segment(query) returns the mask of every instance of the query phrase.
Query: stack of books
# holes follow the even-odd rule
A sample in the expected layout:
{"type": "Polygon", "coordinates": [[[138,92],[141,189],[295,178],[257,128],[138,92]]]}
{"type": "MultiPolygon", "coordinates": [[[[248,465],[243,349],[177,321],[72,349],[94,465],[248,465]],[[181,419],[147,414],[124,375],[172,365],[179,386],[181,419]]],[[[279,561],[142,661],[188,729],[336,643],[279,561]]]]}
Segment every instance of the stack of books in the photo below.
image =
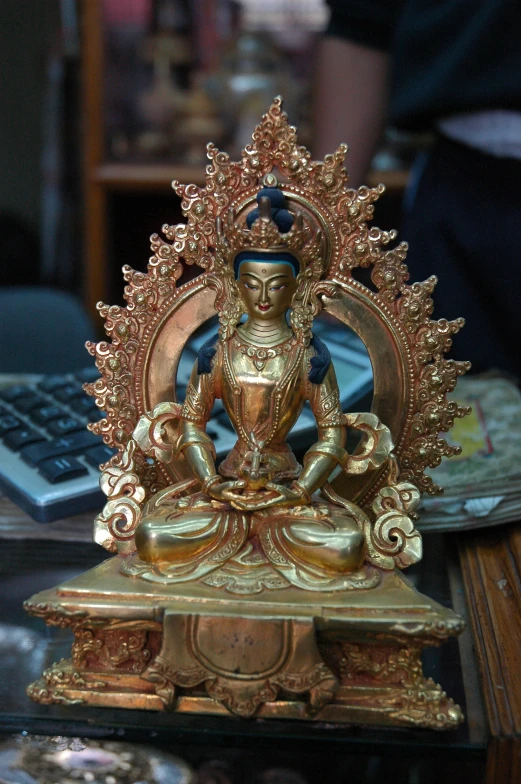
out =
{"type": "Polygon", "coordinates": [[[440,466],[430,472],[433,480],[445,490],[443,495],[435,497],[425,495],[422,499],[418,528],[424,532],[459,530],[496,525],[521,519],[521,393],[511,381],[502,377],[471,377],[460,380],[453,396],[459,403],[472,406],[472,413],[462,419],[457,419],[446,440],[463,447],[461,455],[444,460],[440,466]]]}

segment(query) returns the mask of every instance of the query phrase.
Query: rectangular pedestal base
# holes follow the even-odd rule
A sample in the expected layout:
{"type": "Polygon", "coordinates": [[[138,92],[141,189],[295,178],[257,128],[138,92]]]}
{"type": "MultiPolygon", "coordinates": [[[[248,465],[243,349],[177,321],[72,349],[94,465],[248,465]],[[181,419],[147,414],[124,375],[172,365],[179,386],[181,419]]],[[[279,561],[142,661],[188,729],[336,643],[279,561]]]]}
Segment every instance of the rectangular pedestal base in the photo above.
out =
{"type": "Polygon", "coordinates": [[[383,573],[380,585],[372,590],[324,594],[289,590],[236,599],[199,586],[174,587],[151,585],[119,574],[120,559],[115,558],[58,588],[38,594],[26,603],[26,610],[53,625],[70,626],[75,636],[71,659],[56,663],[27,689],[30,696],[41,703],[74,703],[135,709],[278,718],[379,725],[417,726],[444,729],[454,727],[463,719],[460,710],[434,682],[424,677],[421,662],[422,647],[439,644],[463,628],[461,618],[416,592],[399,573],[383,573]]]}

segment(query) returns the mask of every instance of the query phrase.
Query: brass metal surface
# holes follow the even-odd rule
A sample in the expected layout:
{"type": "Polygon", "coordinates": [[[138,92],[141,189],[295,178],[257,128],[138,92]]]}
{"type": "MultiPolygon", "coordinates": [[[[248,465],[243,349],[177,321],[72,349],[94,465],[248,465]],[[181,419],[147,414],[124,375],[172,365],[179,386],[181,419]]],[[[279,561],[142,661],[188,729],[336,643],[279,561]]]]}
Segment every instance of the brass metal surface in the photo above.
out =
{"type": "Polygon", "coordinates": [[[437,644],[462,629],[459,617],[416,593],[396,571],[421,559],[421,538],[414,525],[420,493],[441,491],[424,470],[460,450],[439,436],[468,411],[445,398],[469,364],[443,358],[463,321],[430,320],[435,279],[407,285],[406,243],[387,249],[397,235],[367,226],[383,187],[348,190],[344,145],[322,162],[311,161],[276,98],[238,163],[209,144],[206,187],[175,185],[187,223],[162,227],[167,240],[152,235],[152,255],[146,275],[124,267],[126,308],[98,305],[110,343],[88,344],[102,378],[85,387],[107,416],[89,427],[119,452],[102,470],[101,485],[109,500],[95,522],[95,540],[118,557],[57,589],[32,597],[26,609],[49,622],[72,627],[75,637],[71,662],[57,663],[28,692],[41,702],[77,700],[125,707],[309,718],[449,728],[461,721],[461,713],[437,686],[423,678],[419,656],[422,646],[437,644]],[[374,390],[372,413],[343,413],[333,362],[312,332],[313,320],[322,310],[354,330],[365,343],[373,366],[374,390]],[[183,349],[196,330],[217,313],[220,333],[201,349],[182,402],[175,399],[175,377],[183,349]],[[206,428],[216,399],[220,399],[237,435],[237,443],[218,467],[206,428]],[[318,436],[299,464],[286,441],[307,401],[316,419],[318,436]],[[202,267],[202,273],[181,287],[176,284],[186,264],[202,267]],[[354,454],[346,452],[346,426],[362,435],[354,454]],[[356,267],[371,268],[371,287],[360,284],[352,274],[356,267]]]}
{"type": "Polygon", "coordinates": [[[71,628],[75,636],[71,661],[58,662],[28,689],[30,696],[42,702],[79,703],[224,715],[229,711],[245,717],[254,713],[264,717],[407,726],[424,726],[442,730],[458,725],[462,713],[437,685],[423,676],[420,658],[422,647],[439,644],[462,631],[462,621],[456,614],[417,592],[398,571],[387,572],[376,589],[345,593],[304,593],[294,588],[224,601],[211,588],[192,583],[170,590],[122,576],[118,556],[57,588],[40,593],[26,603],[26,610],[51,624],[71,628]]]}

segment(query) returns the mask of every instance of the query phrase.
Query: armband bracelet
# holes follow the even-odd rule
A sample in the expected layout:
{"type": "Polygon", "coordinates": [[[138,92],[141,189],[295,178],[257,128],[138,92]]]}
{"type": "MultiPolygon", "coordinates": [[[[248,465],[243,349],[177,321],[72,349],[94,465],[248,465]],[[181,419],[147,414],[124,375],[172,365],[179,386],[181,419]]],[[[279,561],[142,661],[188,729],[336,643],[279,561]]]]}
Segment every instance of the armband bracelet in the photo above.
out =
{"type": "Polygon", "coordinates": [[[291,485],[290,489],[294,490],[301,498],[303,498],[306,503],[311,503],[312,499],[311,495],[307,489],[300,483],[296,480],[294,480],[291,485]]]}
{"type": "Polygon", "coordinates": [[[328,457],[345,469],[348,458],[348,454],[345,449],[336,444],[325,441],[320,441],[311,446],[304,456],[304,466],[314,456],[322,455],[328,457]]]}
{"type": "Polygon", "coordinates": [[[221,481],[221,477],[216,474],[206,478],[201,484],[201,489],[204,494],[208,494],[210,487],[221,481]]]}
{"type": "Polygon", "coordinates": [[[192,446],[207,447],[214,459],[216,455],[213,440],[203,431],[198,431],[194,432],[190,432],[181,434],[177,441],[176,450],[177,455],[180,455],[187,447],[192,446]]]}

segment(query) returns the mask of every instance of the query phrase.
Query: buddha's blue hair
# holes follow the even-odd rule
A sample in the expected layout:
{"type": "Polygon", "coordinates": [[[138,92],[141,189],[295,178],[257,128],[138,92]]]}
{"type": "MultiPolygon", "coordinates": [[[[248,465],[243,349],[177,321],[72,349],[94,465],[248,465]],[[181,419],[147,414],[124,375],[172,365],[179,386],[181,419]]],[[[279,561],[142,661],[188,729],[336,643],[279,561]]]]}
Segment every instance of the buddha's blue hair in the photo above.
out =
{"type": "Polygon", "coordinates": [[[211,361],[216,352],[215,345],[219,337],[219,333],[216,333],[203,344],[198,352],[197,365],[197,373],[199,375],[211,372],[211,361]]]}
{"type": "MultiPolygon", "coordinates": [[[[256,198],[258,204],[261,198],[268,198],[270,202],[270,207],[271,217],[281,233],[287,233],[291,228],[294,221],[294,217],[286,208],[286,201],[284,193],[278,188],[270,187],[262,189],[258,192],[256,198]]],[[[260,215],[260,211],[258,207],[248,213],[246,221],[248,228],[251,229],[253,224],[260,215]]]]}
{"type": "Polygon", "coordinates": [[[239,279],[240,265],[248,261],[261,261],[268,264],[270,263],[274,264],[281,263],[289,265],[292,269],[295,277],[299,274],[300,269],[298,260],[290,253],[281,251],[280,252],[241,251],[235,258],[234,263],[234,273],[235,279],[239,279]]]}
{"type": "Polygon", "coordinates": [[[331,363],[331,356],[327,347],[314,333],[310,342],[311,347],[316,351],[315,355],[311,359],[311,368],[308,374],[308,378],[311,383],[318,384],[322,383],[325,376],[331,363]]]}

